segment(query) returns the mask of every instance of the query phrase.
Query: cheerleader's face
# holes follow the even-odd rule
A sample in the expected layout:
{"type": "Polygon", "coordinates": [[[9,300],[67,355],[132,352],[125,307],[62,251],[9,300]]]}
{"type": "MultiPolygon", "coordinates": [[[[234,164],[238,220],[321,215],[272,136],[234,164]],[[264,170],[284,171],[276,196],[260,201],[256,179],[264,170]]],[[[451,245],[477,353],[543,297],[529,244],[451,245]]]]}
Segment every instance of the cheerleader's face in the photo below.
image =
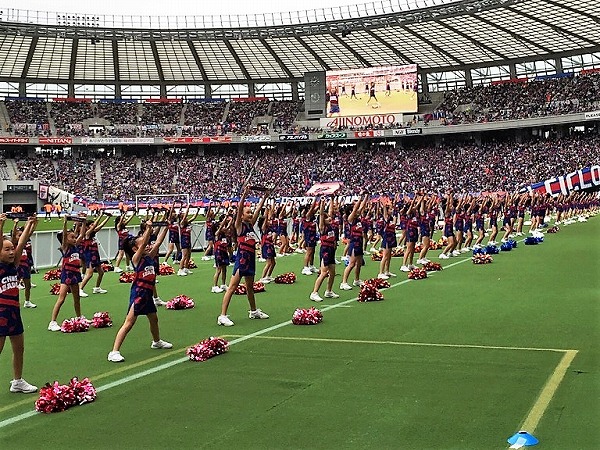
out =
{"type": "Polygon", "coordinates": [[[243,221],[244,221],[248,222],[252,220],[253,215],[252,210],[250,207],[244,207],[242,217],[243,221]]]}
{"type": "Polygon", "coordinates": [[[11,241],[7,239],[3,239],[2,246],[0,250],[0,262],[10,264],[14,262],[15,258],[15,246],[11,241]]]}

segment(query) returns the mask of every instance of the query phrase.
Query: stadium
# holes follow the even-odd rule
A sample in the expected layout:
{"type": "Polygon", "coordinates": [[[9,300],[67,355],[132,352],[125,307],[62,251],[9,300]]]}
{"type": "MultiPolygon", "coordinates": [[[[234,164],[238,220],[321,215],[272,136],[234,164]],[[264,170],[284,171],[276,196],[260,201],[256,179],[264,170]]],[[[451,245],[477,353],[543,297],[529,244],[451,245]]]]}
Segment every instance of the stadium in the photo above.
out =
{"type": "MultiPolygon", "coordinates": [[[[598,191],[600,187],[600,15],[592,0],[381,0],[311,10],[247,14],[148,16],[38,11],[0,7],[0,136],[0,197],[3,232],[21,250],[19,235],[32,235],[26,258],[32,272],[19,296],[26,301],[20,312],[27,337],[23,377],[36,386],[88,377],[97,389],[97,401],[65,412],[40,414],[61,409],[58,390],[20,396],[29,387],[0,390],[0,443],[16,448],[163,448],[169,445],[184,448],[494,448],[532,445],[537,438],[545,448],[598,448],[598,337],[598,191]],[[189,312],[158,308],[162,341],[151,323],[152,349],[145,323],[133,327],[123,346],[124,361],[110,357],[137,267],[119,276],[124,230],[144,238],[144,221],[173,225],[175,215],[184,216],[174,227],[187,233],[189,254],[178,255],[169,237],[156,245],[162,277],[153,298],[196,300],[189,312]],[[244,200],[257,209],[250,231],[259,260],[255,272],[265,291],[255,296],[266,317],[252,300],[229,295],[238,265],[219,273],[216,232],[240,244],[237,218],[244,214],[244,200]],[[84,222],[105,269],[82,265],[90,297],[75,300],[76,317],[72,319],[71,287],[58,308],[54,294],[68,284],[51,282],[49,273],[67,259],[61,233],[65,214],[87,240],[84,222]],[[297,226],[310,222],[325,236],[322,217],[338,218],[335,260],[320,267],[297,226]],[[203,363],[189,362],[189,354],[215,335],[229,342],[228,353],[203,363]],[[114,319],[114,328],[71,333],[80,316],[105,312],[114,319]],[[348,217],[364,225],[364,257],[343,248],[353,240],[348,217]],[[377,222],[388,223],[399,243],[389,255],[377,237],[377,222]],[[313,327],[294,326],[293,313],[312,315],[311,306],[319,308],[324,321],[313,327]],[[431,228],[419,228],[417,243],[408,238],[411,218],[429,215],[431,228]],[[482,220],[481,235],[462,227],[463,213],[482,220]],[[388,282],[375,293],[363,288],[363,279],[388,282]],[[426,271],[427,257],[440,262],[439,272],[426,271]],[[335,278],[321,298],[314,280],[325,283],[335,278]],[[27,219],[37,212],[35,233],[27,219]],[[233,328],[220,320],[230,312],[233,328]],[[270,243],[276,250],[260,253],[270,243]]],[[[4,279],[0,296],[0,379],[20,380],[8,357],[20,347],[3,322],[15,288],[3,252],[0,266],[4,279]]]]}

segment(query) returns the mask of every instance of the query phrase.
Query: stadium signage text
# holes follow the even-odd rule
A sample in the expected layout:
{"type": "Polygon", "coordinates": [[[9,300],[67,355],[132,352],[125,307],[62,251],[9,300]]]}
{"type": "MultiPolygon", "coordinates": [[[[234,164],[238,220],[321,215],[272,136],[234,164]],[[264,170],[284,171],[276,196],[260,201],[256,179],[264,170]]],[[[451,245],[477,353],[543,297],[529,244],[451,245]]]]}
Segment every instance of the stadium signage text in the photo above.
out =
{"type": "Polygon", "coordinates": [[[45,138],[40,136],[39,140],[39,144],[44,145],[69,145],[73,143],[73,138],[53,137],[45,138]]]}
{"type": "Polygon", "coordinates": [[[271,136],[269,135],[254,135],[252,136],[241,136],[241,138],[240,138],[242,142],[262,142],[271,141],[271,136]]]}
{"type": "Polygon", "coordinates": [[[154,138],[94,138],[83,137],[81,140],[81,144],[96,144],[100,145],[105,144],[154,144],[154,138]]]}
{"type": "Polygon", "coordinates": [[[354,133],[354,137],[357,138],[379,137],[383,137],[385,134],[384,130],[365,130],[363,131],[355,131],[354,133]]]}
{"type": "Polygon", "coordinates": [[[331,132],[327,133],[328,132],[317,135],[317,139],[346,139],[348,135],[344,132],[331,132]]]}
{"type": "Polygon", "coordinates": [[[364,127],[367,126],[387,126],[402,122],[403,118],[403,114],[378,114],[374,115],[353,116],[343,117],[320,118],[320,126],[324,128],[364,127]]]}
{"type": "Polygon", "coordinates": [[[232,136],[202,136],[200,137],[167,137],[163,138],[163,142],[174,144],[174,143],[183,144],[212,143],[210,142],[232,142],[232,136]]]}
{"type": "Polygon", "coordinates": [[[594,111],[592,112],[586,112],[584,115],[585,120],[589,120],[600,119],[600,111],[594,111]]]}
{"type": "Polygon", "coordinates": [[[600,166],[596,165],[584,168],[570,173],[564,176],[554,177],[532,185],[526,190],[531,190],[549,193],[554,196],[561,194],[567,195],[572,191],[586,190],[591,189],[600,189],[600,166]]]}
{"type": "Polygon", "coordinates": [[[392,130],[392,135],[395,136],[419,135],[423,132],[422,128],[405,128],[401,129],[396,129],[392,130]]]}
{"type": "Polygon", "coordinates": [[[281,134],[283,135],[279,135],[279,140],[282,141],[302,141],[310,139],[308,134],[295,134],[291,135],[285,134],[281,134]]]}
{"type": "Polygon", "coordinates": [[[29,142],[29,138],[13,137],[0,137],[0,143],[5,144],[28,144],[29,142]]]}

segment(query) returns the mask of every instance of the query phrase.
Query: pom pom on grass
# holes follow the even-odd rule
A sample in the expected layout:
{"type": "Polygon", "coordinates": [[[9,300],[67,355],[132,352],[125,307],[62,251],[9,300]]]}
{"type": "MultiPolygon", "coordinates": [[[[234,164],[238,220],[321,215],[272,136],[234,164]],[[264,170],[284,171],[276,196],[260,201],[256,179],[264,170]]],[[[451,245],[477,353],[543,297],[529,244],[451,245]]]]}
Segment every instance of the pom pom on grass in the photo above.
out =
{"type": "Polygon", "coordinates": [[[487,254],[477,254],[472,257],[472,260],[474,264],[488,264],[493,262],[493,259],[491,255],[487,254]]]}
{"type": "Polygon", "coordinates": [[[427,272],[425,268],[416,268],[411,270],[407,273],[408,279],[417,280],[427,278],[427,272]]]}
{"type": "Polygon", "coordinates": [[[186,350],[186,354],[191,361],[205,361],[208,359],[221,354],[227,352],[229,348],[229,342],[221,338],[215,337],[211,337],[203,340],[195,345],[190,347],[186,350]]]}
{"type": "Polygon", "coordinates": [[[277,276],[274,281],[277,284],[291,284],[295,283],[296,279],[296,275],[292,272],[288,272],[277,276]]]}
{"type": "Polygon", "coordinates": [[[296,309],[294,313],[293,312],[292,323],[295,325],[312,325],[317,324],[322,322],[323,316],[320,310],[314,307],[307,309],[296,309]]]}
{"type": "Polygon", "coordinates": [[[179,295],[168,301],[166,305],[166,309],[176,310],[189,309],[194,308],[195,304],[193,299],[185,295],[179,295]]]}
{"type": "Polygon", "coordinates": [[[52,284],[49,292],[53,295],[58,295],[59,293],[61,284],[59,283],[56,283],[52,284]]]}
{"type": "Polygon", "coordinates": [[[423,265],[423,269],[427,271],[427,272],[434,271],[439,271],[443,270],[441,264],[434,262],[429,262],[423,265]]]}
{"type": "Polygon", "coordinates": [[[113,324],[112,320],[108,312],[96,312],[93,316],[92,320],[91,321],[91,326],[95,328],[102,328],[111,327],[113,324]]]}
{"type": "Polygon", "coordinates": [[[169,265],[165,263],[162,263],[159,267],[159,275],[163,276],[174,275],[175,272],[173,268],[169,265]]]}
{"type": "Polygon", "coordinates": [[[121,274],[119,278],[119,282],[124,283],[131,283],[133,282],[135,277],[135,273],[133,272],[125,272],[121,274]]]}
{"type": "Polygon", "coordinates": [[[382,294],[374,285],[364,284],[361,288],[360,292],[357,298],[357,301],[362,302],[380,301],[384,299],[382,294]]]}
{"type": "Polygon", "coordinates": [[[89,329],[91,321],[82,316],[64,320],[61,326],[61,332],[66,333],[87,332],[89,329]]]}

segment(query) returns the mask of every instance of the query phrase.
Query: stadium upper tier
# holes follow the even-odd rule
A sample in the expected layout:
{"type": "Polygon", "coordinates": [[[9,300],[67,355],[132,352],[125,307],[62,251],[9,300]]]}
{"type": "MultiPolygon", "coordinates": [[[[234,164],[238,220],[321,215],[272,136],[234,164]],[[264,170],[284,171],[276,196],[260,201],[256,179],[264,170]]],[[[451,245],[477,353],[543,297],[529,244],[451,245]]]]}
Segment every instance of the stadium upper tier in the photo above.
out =
{"type": "Polygon", "coordinates": [[[42,13],[6,8],[0,9],[0,81],[23,83],[85,83],[114,85],[118,97],[122,85],[143,84],[191,85],[196,84],[300,82],[306,72],[387,65],[418,64],[421,74],[461,68],[505,65],[517,62],[554,59],[571,55],[597,52],[600,48],[600,23],[597,0],[470,0],[460,1],[427,0],[410,2],[378,1],[365,5],[275,15],[221,16],[220,22],[192,16],[171,18],[91,16],[63,13],[42,13]]]}

